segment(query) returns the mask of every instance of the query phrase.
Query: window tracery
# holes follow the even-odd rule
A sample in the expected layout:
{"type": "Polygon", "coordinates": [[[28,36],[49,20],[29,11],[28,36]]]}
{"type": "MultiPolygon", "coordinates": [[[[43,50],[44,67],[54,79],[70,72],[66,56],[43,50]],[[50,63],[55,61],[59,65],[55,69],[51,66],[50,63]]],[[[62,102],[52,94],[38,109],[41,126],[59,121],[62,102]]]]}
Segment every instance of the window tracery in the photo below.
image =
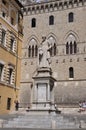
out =
{"type": "Polygon", "coordinates": [[[75,36],[74,36],[71,34],[70,34],[67,39],[66,48],[66,54],[73,54],[77,53],[77,45],[75,36]]]}

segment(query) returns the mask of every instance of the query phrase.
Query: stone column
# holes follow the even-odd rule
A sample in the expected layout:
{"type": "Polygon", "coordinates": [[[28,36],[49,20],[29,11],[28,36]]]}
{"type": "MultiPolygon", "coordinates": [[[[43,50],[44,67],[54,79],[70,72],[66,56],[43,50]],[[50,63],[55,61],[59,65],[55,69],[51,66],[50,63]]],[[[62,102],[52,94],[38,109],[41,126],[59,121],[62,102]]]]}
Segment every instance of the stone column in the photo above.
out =
{"type": "Polygon", "coordinates": [[[34,89],[34,101],[37,101],[37,84],[35,84],[34,89]]]}
{"type": "Polygon", "coordinates": [[[53,86],[51,86],[52,87],[51,96],[51,100],[53,104],[54,102],[54,90],[53,86]]]}
{"type": "Polygon", "coordinates": [[[48,95],[47,96],[49,97],[47,98],[49,102],[50,100],[50,85],[48,84],[47,88],[48,90],[48,94],[47,92],[48,95]]]}

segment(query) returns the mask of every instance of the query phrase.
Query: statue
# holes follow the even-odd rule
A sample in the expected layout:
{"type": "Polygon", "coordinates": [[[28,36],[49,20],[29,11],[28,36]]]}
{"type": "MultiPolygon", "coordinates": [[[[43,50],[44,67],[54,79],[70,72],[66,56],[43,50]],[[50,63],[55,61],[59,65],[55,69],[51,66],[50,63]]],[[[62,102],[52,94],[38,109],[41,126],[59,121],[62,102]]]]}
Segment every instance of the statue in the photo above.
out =
{"type": "Polygon", "coordinates": [[[50,41],[45,38],[47,37],[42,37],[43,40],[40,47],[39,46],[38,52],[39,64],[38,62],[40,68],[41,67],[49,67],[50,68],[51,61],[50,54],[51,44],[48,42],[50,41]]]}

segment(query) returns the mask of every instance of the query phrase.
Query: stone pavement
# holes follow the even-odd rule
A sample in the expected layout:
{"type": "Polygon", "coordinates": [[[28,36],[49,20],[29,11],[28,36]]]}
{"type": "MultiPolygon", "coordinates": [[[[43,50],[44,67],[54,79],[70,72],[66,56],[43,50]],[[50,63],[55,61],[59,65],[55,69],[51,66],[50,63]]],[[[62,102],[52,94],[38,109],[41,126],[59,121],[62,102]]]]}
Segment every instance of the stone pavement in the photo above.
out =
{"type": "Polygon", "coordinates": [[[61,113],[67,114],[71,114],[75,115],[73,114],[78,115],[84,115],[82,114],[86,115],[86,111],[84,111],[80,113],[79,112],[78,113],[79,109],[78,107],[73,108],[71,107],[69,108],[59,108],[60,111],[61,109],[61,113]]]}
{"type": "MultiPolygon", "coordinates": [[[[52,130],[52,129],[32,129],[32,128],[0,128],[0,130],[52,130]]],[[[71,130],[86,130],[86,129],[83,129],[81,128],[81,129],[71,129],[71,130]]],[[[55,130],[63,130],[63,129],[55,129],[55,130]]],[[[66,130],[70,130],[70,129],[66,129],[66,130]]],[[[54,130],[54,129],[53,129],[54,130]]]]}

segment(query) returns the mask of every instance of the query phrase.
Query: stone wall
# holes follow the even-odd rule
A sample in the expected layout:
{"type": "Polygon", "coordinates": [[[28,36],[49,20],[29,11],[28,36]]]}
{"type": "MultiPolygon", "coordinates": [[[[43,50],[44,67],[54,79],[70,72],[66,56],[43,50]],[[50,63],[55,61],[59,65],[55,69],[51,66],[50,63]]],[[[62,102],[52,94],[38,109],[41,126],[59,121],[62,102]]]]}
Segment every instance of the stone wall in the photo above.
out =
{"type": "MultiPolygon", "coordinates": [[[[34,39],[38,47],[39,47],[42,40],[42,36],[46,36],[49,40],[49,38],[53,38],[55,42],[57,50],[56,55],[51,57],[52,61],[51,67],[52,65],[53,76],[57,79],[57,83],[55,83],[55,101],[58,103],[69,103],[67,104],[74,103],[78,103],[80,99],[81,100],[84,100],[86,97],[85,98],[86,84],[86,66],[86,35],[86,28],[85,30],[86,24],[86,17],[85,19],[86,11],[86,1],[82,1],[78,0],[80,1],[62,1],[55,1],[44,3],[35,4],[28,6],[24,7],[24,35],[22,53],[22,74],[21,81],[22,81],[27,84],[27,82],[31,82],[33,83],[32,77],[36,71],[37,67],[37,57],[34,58],[28,57],[28,50],[29,44],[34,43],[32,43],[32,39],[34,39]],[[66,45],[69,35],[71,38],[71,36],[75,38],[77,45],[77,53],[70,54],[66,54],[66,45]],[[73,78],[69,78],[69,68],[73,66],[74,72],[74,76],[73,78]],[[74,19],[73,23],[68,21],[68,16],[71,11],[74,15],[74,19]],[[49,25],[49,16],[50,16],[53,15],[54,17],[54,25],[49,25]],[[31,22],[32,18],[36,18],[36,27],[34,28],[31,27],[31,22]]],[[[31,86],[28,86],[28,94],[29,92],[29,87],[31,86]]],[[[23,96],[22,94],[21,97],[23,96]]]]}

